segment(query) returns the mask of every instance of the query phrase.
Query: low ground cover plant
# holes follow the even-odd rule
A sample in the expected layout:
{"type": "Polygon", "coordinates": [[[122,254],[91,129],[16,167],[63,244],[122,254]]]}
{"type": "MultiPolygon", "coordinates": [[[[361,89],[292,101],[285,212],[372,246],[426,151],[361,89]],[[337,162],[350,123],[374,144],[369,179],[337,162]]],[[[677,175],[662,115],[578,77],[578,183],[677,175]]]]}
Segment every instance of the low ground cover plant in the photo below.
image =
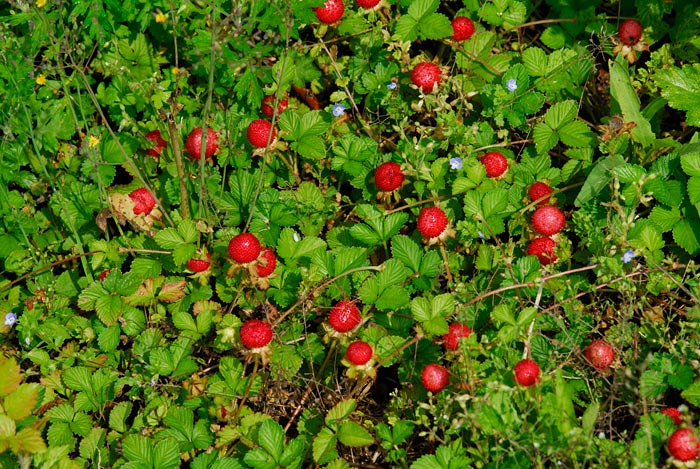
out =
{"type": "Polygon", "coordinates": [[[693,2],[637,1],[420,0],[140,1],[71,2],[40,0],[0,5],[0,321],[0,467],[226,468],[381,467],[436,469],[475,467],[693,467],[700,453],[700,317],[697,255],[700,251],[700,20],[693,2]]]}

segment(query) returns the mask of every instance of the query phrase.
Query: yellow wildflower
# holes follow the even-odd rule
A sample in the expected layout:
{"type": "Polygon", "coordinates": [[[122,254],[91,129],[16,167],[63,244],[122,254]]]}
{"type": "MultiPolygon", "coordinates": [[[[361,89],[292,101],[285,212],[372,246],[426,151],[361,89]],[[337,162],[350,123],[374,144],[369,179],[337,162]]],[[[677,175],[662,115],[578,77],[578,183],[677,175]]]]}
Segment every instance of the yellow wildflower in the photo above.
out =
{"type": "Polygon", "coordinates": [[[155,16],[155,21],[158,23],[165,23],[167,19],[167,16],[163,13],[159,11],[155,16]]]}
{"type": "Polygon", "coordinates": [[[100,142],[100,138],[92,135],[88,137],[88,143],[89,147],[96,147],[100,142]]]}
{"type": "Polygon", "coordinates": [[[38,0],[36,1],[36,5],[38,8],[42,8],[47,4],[47,0],[38,0]]]}
{"type": "Polygon", "coordinates": [[[41,86],[42,85],[46,84],[47,79],[46,79],[45,75],[41,74],[37,76],[35,80],[36,84],[41,86]]]}

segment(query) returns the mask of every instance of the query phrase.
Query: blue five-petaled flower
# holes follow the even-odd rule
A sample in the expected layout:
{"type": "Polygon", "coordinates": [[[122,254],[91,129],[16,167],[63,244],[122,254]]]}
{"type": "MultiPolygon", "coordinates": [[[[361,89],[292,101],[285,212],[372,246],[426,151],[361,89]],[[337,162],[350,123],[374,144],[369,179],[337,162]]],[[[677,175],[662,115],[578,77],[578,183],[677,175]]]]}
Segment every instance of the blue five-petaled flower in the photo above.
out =
{"type": "Polygon", "coordinates": [[[518,88],[516,79],[509,79],[506,83],[506,88],[511,92],[513,92],[518,88]]]}
{"type": "Polygon", "coordinates": [[[460,157],[454,157],[450,159],[450,167],[455,170],[458,170],[462,168],[462,161],[460,157]]]}
{"type": "Polygon", "coordinates": [[[11,327],[16,323],[17,319],[17,315],[14,313],[12,313],[11,312],[6,314],[4,324],[7,326],[11,327]]]}
{"type": "Polygon", "coordinates": [[[396,89],[397,85],[397,83],[392,81],[393,82],[389,82],[386,86],[387,89],[392,90],[396,89]]]}
{"type": "Polygon", "coordinates": [[[332,112],[335,117],[339,117],[345,114],[345,106],[341,104],[335,104],[334,106],[333,104],[332,112]]]}
{"type": "Polygon", "coordinates": [[[627,250],[623,253],[622,260],[624,264],[626,264],[630,262],[635,256],[635,252],[632,250],[627,250]]]}

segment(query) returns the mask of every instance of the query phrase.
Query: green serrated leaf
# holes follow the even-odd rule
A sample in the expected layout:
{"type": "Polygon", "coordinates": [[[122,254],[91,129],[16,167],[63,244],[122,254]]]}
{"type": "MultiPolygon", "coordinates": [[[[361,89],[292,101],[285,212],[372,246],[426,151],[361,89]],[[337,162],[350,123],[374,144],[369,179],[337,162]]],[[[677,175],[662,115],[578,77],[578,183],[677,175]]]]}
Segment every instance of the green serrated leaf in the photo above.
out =
{"type": "Polygon", "coordinates": [[[357,423],[351,421],[349,422],[344,422],[338,430],[337,435],[339,441],[346,446],[355,447],[362,447],[370,445],[375,441],[371,434],[367,430],[357,423]]]}
{"type": "Polygon", "coordinates": [[[100,349],[104,352],[110,352],[114,351],[118,347],[120,340],[120,335],[121,329],[118,323],[104,329],[99,333],[98,340],[98,345],[100,349]]]}
{"type": "Polygon", "coordinates": [[[700,250],[700,221],[696,216],[694,220],[683,219],[673,227],[673,237],[675,242],[689,254],[693,255],[700,250]]]}
{"type": "Polygon", "coordinates": [[[21,369],[14,358],[8,358],[1,354],[0,355],[0,374],[3,378],[0,382],[0,397],[4,397],[14,392],[20,385],[22,378],[21,369]]]}
{"type": "Polygon", "coordinates": [[[562,125],[558,130],[558,134],[562,142],[566,145],[574,147],[589,147],[593,145],[594,141],[594,136],[587,125],[581,121],[575,120],[562,125]]]}
{"type": "Polygon", "coordinates": [[[687,112],[686,119],[687,125],[696,126],[700,125],[700,64],[695,63],[685,65],[681,68],[675,66],[659,69],[655,72],[654,77],[661,91],[661,95],[668,101],[670,107],[687,112]]]}
{"type": "Polygon", "coordinates": [[[154,238],[156,242],[163,249],[173,249],[179,246],[185,242],[185,241],[181,235],[176,229],[172,228],[166,228],[156,233],[154,238]]]}
{"type": "Polygon", "coordinates": [[[12,393],[5,397],[3,407],[7,415],[16,421],[22,420],[30,415],[37,404],[39,397],[39,393],[40,387],[38,383],[23,383],[12,393]]]}
{"type": "Polygon", "coordinates": [[[680,394],[686,400],[693,406],[700,406],[700,381],[695,381],[680,394]]]}
{"type": "Polygon", "coordinates": [[[117,432],[121,433],[125,433],[127,430],[126,421],[130,414],[132,409],[132,403],[127,401],[122,401],[117,404],[110,412],[109,419],[109,427],[117,432]]]}
{"type": "Polygon", "coordinates": [[[528,47],[523,51],[522,56],[523,63],[529,75],[533,77],[539,77],[544,76],[548,73],[547,64],[548,61],[546,53],[541,49],[537,47],[528,47]]]}
{"type": "Polygon", "coordinates": [[[267,451],[272,457],[274,461],[280,461],[284,447],[284,440],[285,434],[283,428],[276,422],[271,419],[264,421],[261,425],[258,434],[258,441],[261,447],[267,451]]]}
{"type": "Polygon", "coordinates": [[[564,100],[553,105],[548,109],[545,115],[545,122],[551,129],[555,130],[560,129],[563,125],[573,121],[577,117],[578,108],[577,104],[572,100],[564,100]]]}
{"type": "Polygon", "coordinates": [[[692,152],[681,155],[680,159],[682,168],[685,173],[690,176],[700,177],[700,152],[692,152]]]}
{"type": "Polygon", "coordinates": [[[329,462],[338,456],[337,449],[336,450],[337,439],[336,435],[328,428],[324,428],[313,438],[312,450],[314,461],[318,464],[322,465],[329,462]]]}
{"type": "Polygon", "coordinates": [[[533,135],[535,144],[538,154],[544,154],[546,153],[556,146],[559,141],[559,135],[545,123],[539,123],[534,126],[533,135]]]}
{"type": "Polygon", "coordinates": [[[328,411],[325,420],[326,424],[332,426],[336,421],[341,420],[349,416],[355,409],[357,404],[355,399],[348,399],[341,401],[328,411]]]}

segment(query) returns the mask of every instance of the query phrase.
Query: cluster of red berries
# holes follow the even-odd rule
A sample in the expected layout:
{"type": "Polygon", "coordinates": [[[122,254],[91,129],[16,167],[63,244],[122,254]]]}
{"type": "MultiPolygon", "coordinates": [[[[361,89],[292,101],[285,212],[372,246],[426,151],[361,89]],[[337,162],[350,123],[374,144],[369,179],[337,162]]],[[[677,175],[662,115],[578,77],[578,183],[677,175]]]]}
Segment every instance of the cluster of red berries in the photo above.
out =
{"type": "MultiPolygon", "coordinates": [[[[423,385],[426,390],[435,393],[439,392],[449,384],[449,372],[447,368],[440,364],[432,363],[425,366],[421,373],[421,380],[423,385]]],[[[447,333],[442,336],[442,340],[444,345],[447,350],[454,351],[458,350],[461,339],[467,339],[471,334],[471,330],[467,325],[460,323],[451,323],[447,333]]]]}
{"type": "Polygon", "coordinates": [[[566,221],[564,213],[557,207],[553,205],[548,205],[550,201],[551,187],[544,182],[538,181],[533,184],[529,189],[528,194],[530,199],[538,205],[531,219],[533,229],[539,236],[532,240],[527,249],[528,255],[535,255],[539,260],[541,265],[547,265],[556,261],[557,257],[554,251],[557,242],[551,237],[559,232],[565,225],[566,221]]]}

